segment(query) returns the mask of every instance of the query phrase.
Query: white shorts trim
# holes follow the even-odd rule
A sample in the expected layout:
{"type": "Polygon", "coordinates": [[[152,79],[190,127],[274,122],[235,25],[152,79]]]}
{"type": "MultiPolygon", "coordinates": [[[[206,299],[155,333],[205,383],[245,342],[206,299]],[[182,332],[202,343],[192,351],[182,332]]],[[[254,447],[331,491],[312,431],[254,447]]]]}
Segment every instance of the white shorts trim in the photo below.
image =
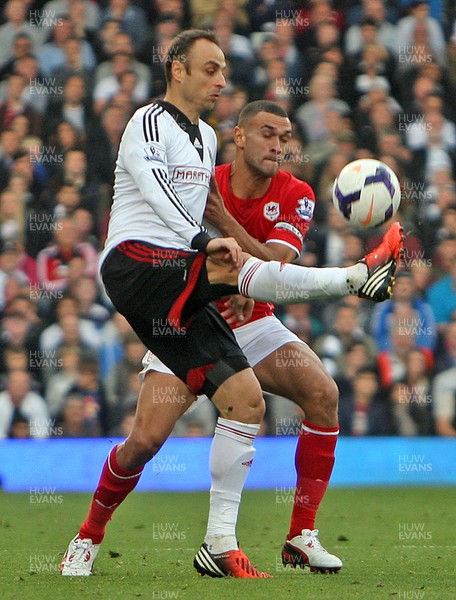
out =
{"type": "MultiPolygon", "coordinates": [[[[296,335],[284,326],[282,322],[275,316],[267,316],[237,328],[233,330],[238,343],[246,356],[251,366],[253,367],[279,348],[286,344],[296,342],[307,345],[296,335]]],[[[164,373],[173,374],[171,370],[158,359],[152,352],[148,351],[143,358],[143,368],[139,375],[143,379],[148,371],[152,370],[164,373]]]]}

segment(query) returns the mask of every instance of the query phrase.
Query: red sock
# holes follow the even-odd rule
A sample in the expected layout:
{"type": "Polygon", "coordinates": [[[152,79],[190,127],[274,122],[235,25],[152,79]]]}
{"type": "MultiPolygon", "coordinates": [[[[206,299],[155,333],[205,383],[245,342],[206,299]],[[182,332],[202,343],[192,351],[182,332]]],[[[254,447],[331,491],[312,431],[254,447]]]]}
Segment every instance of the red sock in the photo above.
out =
{"type": "Polygon", "coordinates": [[[325,428],[315,425],[304,419],[298,441],[295,458],[295,463],[297,474],[297,482],[289,533],[287,539],[300,535],[303,529],[314,530],[317,511],[328,486],[335,459],[334,454],[339,427],[325,428]]]}
{"type": "Polygon", "coordinates": [[[106,524],[111,518],[114,511],[122,502],[129,493],[134,489],[138,482],[144,467],[133,471],[127,471],[121,468],[118,463],[116,457],[117,445],[110,452],[104,464],[100,479],[98,485],[91,502],[87,516],[79,531],[80,538],[90,538],[96,544],[100,544],[104,536],[106,524]]]}

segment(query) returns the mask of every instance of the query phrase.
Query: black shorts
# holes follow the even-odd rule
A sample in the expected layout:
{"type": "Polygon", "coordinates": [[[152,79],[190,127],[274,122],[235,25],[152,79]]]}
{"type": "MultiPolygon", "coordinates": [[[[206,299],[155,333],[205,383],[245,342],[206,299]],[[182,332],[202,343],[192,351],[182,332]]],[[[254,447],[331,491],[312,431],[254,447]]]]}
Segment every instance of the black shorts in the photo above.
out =
{"type": "Polygon", "coordinates": [[[204,393],[210,397],[229,376],[250,366],[227,323],[211,303],[215,299],[238,292],[236,287],[224,285],[209,285],[204,254],[157,247],[142,241],[131,240],[120,244],[109,253],[101,267],[101,276],[107,292],[117,311],[124,315],[142,342],[196,394],[204,393]]]}

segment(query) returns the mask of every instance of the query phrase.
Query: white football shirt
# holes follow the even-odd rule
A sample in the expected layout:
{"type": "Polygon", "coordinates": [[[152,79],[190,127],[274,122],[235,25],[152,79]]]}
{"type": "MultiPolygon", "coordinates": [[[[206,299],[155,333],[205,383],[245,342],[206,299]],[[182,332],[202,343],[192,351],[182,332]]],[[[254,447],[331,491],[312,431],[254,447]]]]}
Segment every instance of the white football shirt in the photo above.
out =
{"type": "Polygon", "coordinates": [[[214,169],[217,143],[215,131],[201,119],[196,126],[179,110],[171,104],[164,101],[158,101],[137,110],[128,123],[121,139],[115,171],[114,193],[109,222],[108,233],[100,264],[112,248],[125,240],[140,240],[163,247],[186,250],[204,248],[209,236],[202,223],[211,175],[214,169]]]}

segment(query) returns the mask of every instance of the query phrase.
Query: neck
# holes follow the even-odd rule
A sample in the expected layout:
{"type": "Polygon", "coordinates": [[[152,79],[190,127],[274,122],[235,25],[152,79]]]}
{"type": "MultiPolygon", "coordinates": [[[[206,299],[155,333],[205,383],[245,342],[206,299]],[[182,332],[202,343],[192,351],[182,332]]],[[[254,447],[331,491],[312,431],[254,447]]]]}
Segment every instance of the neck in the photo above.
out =
{"type": "Polygon", "coordinates": [[[258,198],[263,196],[267,191],[271,182],[271,177],[266,178],[259,173],[255,172],[242,160],[236,160],[231,164],[230,181],[231,187],[234,195],[240,198],[258,198]]]}
{"type": "Polygon", "coordinates": [[[192,104],[187,102],[181,97],[169,89],[164,96],[163,100],[172,104],[182,112],[193,124],[197,124],[200,116],[200,110],[192,104]]]}

